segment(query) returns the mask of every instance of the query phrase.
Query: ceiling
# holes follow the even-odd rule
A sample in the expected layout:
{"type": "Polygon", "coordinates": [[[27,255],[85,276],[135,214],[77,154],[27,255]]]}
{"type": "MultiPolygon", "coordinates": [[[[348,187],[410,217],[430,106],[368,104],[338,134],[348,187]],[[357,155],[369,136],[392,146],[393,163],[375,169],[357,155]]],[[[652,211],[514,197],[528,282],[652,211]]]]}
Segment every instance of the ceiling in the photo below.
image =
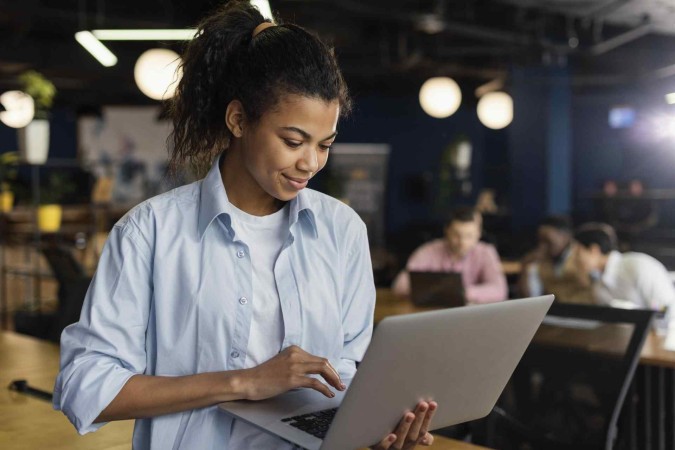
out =
{"type": "MultiPolygon", "coordinates": [[[[426,77],[442,74],[453,76],[472,88],[505,76],[513,65],[558,67],[570,70],[575,86],[598,87],[675,77],[675,0],[274,0],[270,4],[281,17],[316,31],[335,45],[341,64],[352,89],[362,93],[377,91],[402,92],[417,90],[426,77]]],[[[62,0],[55,2],[32,0],[0,1],[0,91],[17,87],[16,75],[29,67],[39,70],[54,82],[59,92],[57,103],[79,107],[116,103],[152,103],[138,91],[133,80],[133,65],[141,52],[159,43],[137,42],[106,42],[120,61],[114,68],[103,68],[73,38],[75,31],[98,28],[157,28],[190,27],[221,2],[212,0],[115,0],[62,0]]],[[[167,45],[180,52],[181,43],[167,45]]]]}

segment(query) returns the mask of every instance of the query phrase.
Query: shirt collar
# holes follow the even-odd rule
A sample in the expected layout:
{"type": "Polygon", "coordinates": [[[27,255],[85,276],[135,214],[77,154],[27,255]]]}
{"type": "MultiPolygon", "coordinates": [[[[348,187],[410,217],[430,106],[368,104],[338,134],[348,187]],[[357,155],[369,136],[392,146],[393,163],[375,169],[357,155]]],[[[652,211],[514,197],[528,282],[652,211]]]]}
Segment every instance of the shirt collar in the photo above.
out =
{"type": "MultiPolygon", "coordinates": [[[[227,218],[225,223],[228,229],[231,222],[231,206],[223,183],[219,165],[222,157],[217,157],[213,163],[206,177],[202,180],[200,198],[198,225],[199,238],[202,239],[205,232],[214,219],[224,214],[227,218]]],[[[318,231],[314,211],[313,202],[311,201],[309,193],[302,190],[290,203],[290,227],[292,228],[296,222],[302,220],[308,225],[313,237],[318,238],[318,231]]]]}
{"type": "Polygon", "coordinates": [[[608,257],[606,265],[602,275],[602,281],[606,286],[611,287],[615,286],[618,278],[620,274],[619,273],[621,258],[621,254],[617,251],[611,251],[608,257]]]}

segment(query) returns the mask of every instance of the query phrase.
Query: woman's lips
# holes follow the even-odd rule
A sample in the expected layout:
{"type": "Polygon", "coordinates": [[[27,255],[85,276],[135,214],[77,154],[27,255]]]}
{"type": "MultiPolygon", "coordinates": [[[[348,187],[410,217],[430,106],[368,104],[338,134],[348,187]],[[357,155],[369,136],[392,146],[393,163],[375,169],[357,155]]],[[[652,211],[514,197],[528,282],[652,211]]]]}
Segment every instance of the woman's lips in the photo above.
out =
{"type": "Polygon", "coordinates": [[[307,186],[309,179],[307,178],[297,178],[284,175],[284,176],[289,182],[289,183],[294,189],[299,190],[303,189],[307,186]]]}

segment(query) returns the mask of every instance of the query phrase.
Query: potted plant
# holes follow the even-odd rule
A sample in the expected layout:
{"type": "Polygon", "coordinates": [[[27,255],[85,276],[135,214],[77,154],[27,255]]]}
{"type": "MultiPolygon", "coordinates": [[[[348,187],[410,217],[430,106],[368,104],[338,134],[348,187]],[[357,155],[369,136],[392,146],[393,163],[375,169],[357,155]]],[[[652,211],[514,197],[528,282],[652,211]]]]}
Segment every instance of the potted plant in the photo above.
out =
{"type": "Polygon", "coordinates": [[[52,173],[46,186],[40,190],[40,204],[37,211],[38,217],[38,227],[41,232],[50,233],[56,232],[60,229],[62,216],[62,202],[65,197],[75,191],[75,185],[65,175],[58,173],[52,173]]]}
{"type": "Polygon", "coordinates": [[[35,113],[34,120],[25,127],[18,130],[18,139],[20,152],[26,162],[33,164],[44,164],[47,158],[49,147],[49,111],[53,104],[53,100],[56,93],[55,86],[40,73],[34,70],[30,70],[23,73],[19,76],[19,80],[22,85],[22,90],[33,98],[35,106],[35,113]]]}
{"type": "Polygon", "coordinates": [[[9,151],[0,155],[0,211],[4,213],[11,211],[14,201],[14,193],[11,184],[15,180],[17,173],[17,165],[19,160],[18,153],[9,151]]]}

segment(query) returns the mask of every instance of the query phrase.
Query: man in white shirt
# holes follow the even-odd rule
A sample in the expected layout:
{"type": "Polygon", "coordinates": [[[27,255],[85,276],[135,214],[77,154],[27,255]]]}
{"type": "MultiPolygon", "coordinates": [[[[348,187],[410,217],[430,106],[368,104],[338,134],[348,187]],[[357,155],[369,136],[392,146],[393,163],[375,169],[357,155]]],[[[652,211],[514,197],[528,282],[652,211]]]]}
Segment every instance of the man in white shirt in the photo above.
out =
{"type": "MultiPolygon", "coordinates": [[[[656,310],[661,311],[671,310],[670,319],[674,317],[672,305],[675,301],[675,288],[665,267],[659,261],[648,255],[636,252],[622,253],[616,251],[616,236],[614,230],[608,225],[600,223],[592,223],[583,226],[577,231],[575,238],[579,244],[577,255],[578,265],[590,275],[593,281],[593,295],[596,303],[613,306],[656,310]]],[[[657,325],[657,330],[665,333],[666,324],[670,321],[670,329],[675,327],[672,320],[665,319],[662,326],[657,325]]]]}

